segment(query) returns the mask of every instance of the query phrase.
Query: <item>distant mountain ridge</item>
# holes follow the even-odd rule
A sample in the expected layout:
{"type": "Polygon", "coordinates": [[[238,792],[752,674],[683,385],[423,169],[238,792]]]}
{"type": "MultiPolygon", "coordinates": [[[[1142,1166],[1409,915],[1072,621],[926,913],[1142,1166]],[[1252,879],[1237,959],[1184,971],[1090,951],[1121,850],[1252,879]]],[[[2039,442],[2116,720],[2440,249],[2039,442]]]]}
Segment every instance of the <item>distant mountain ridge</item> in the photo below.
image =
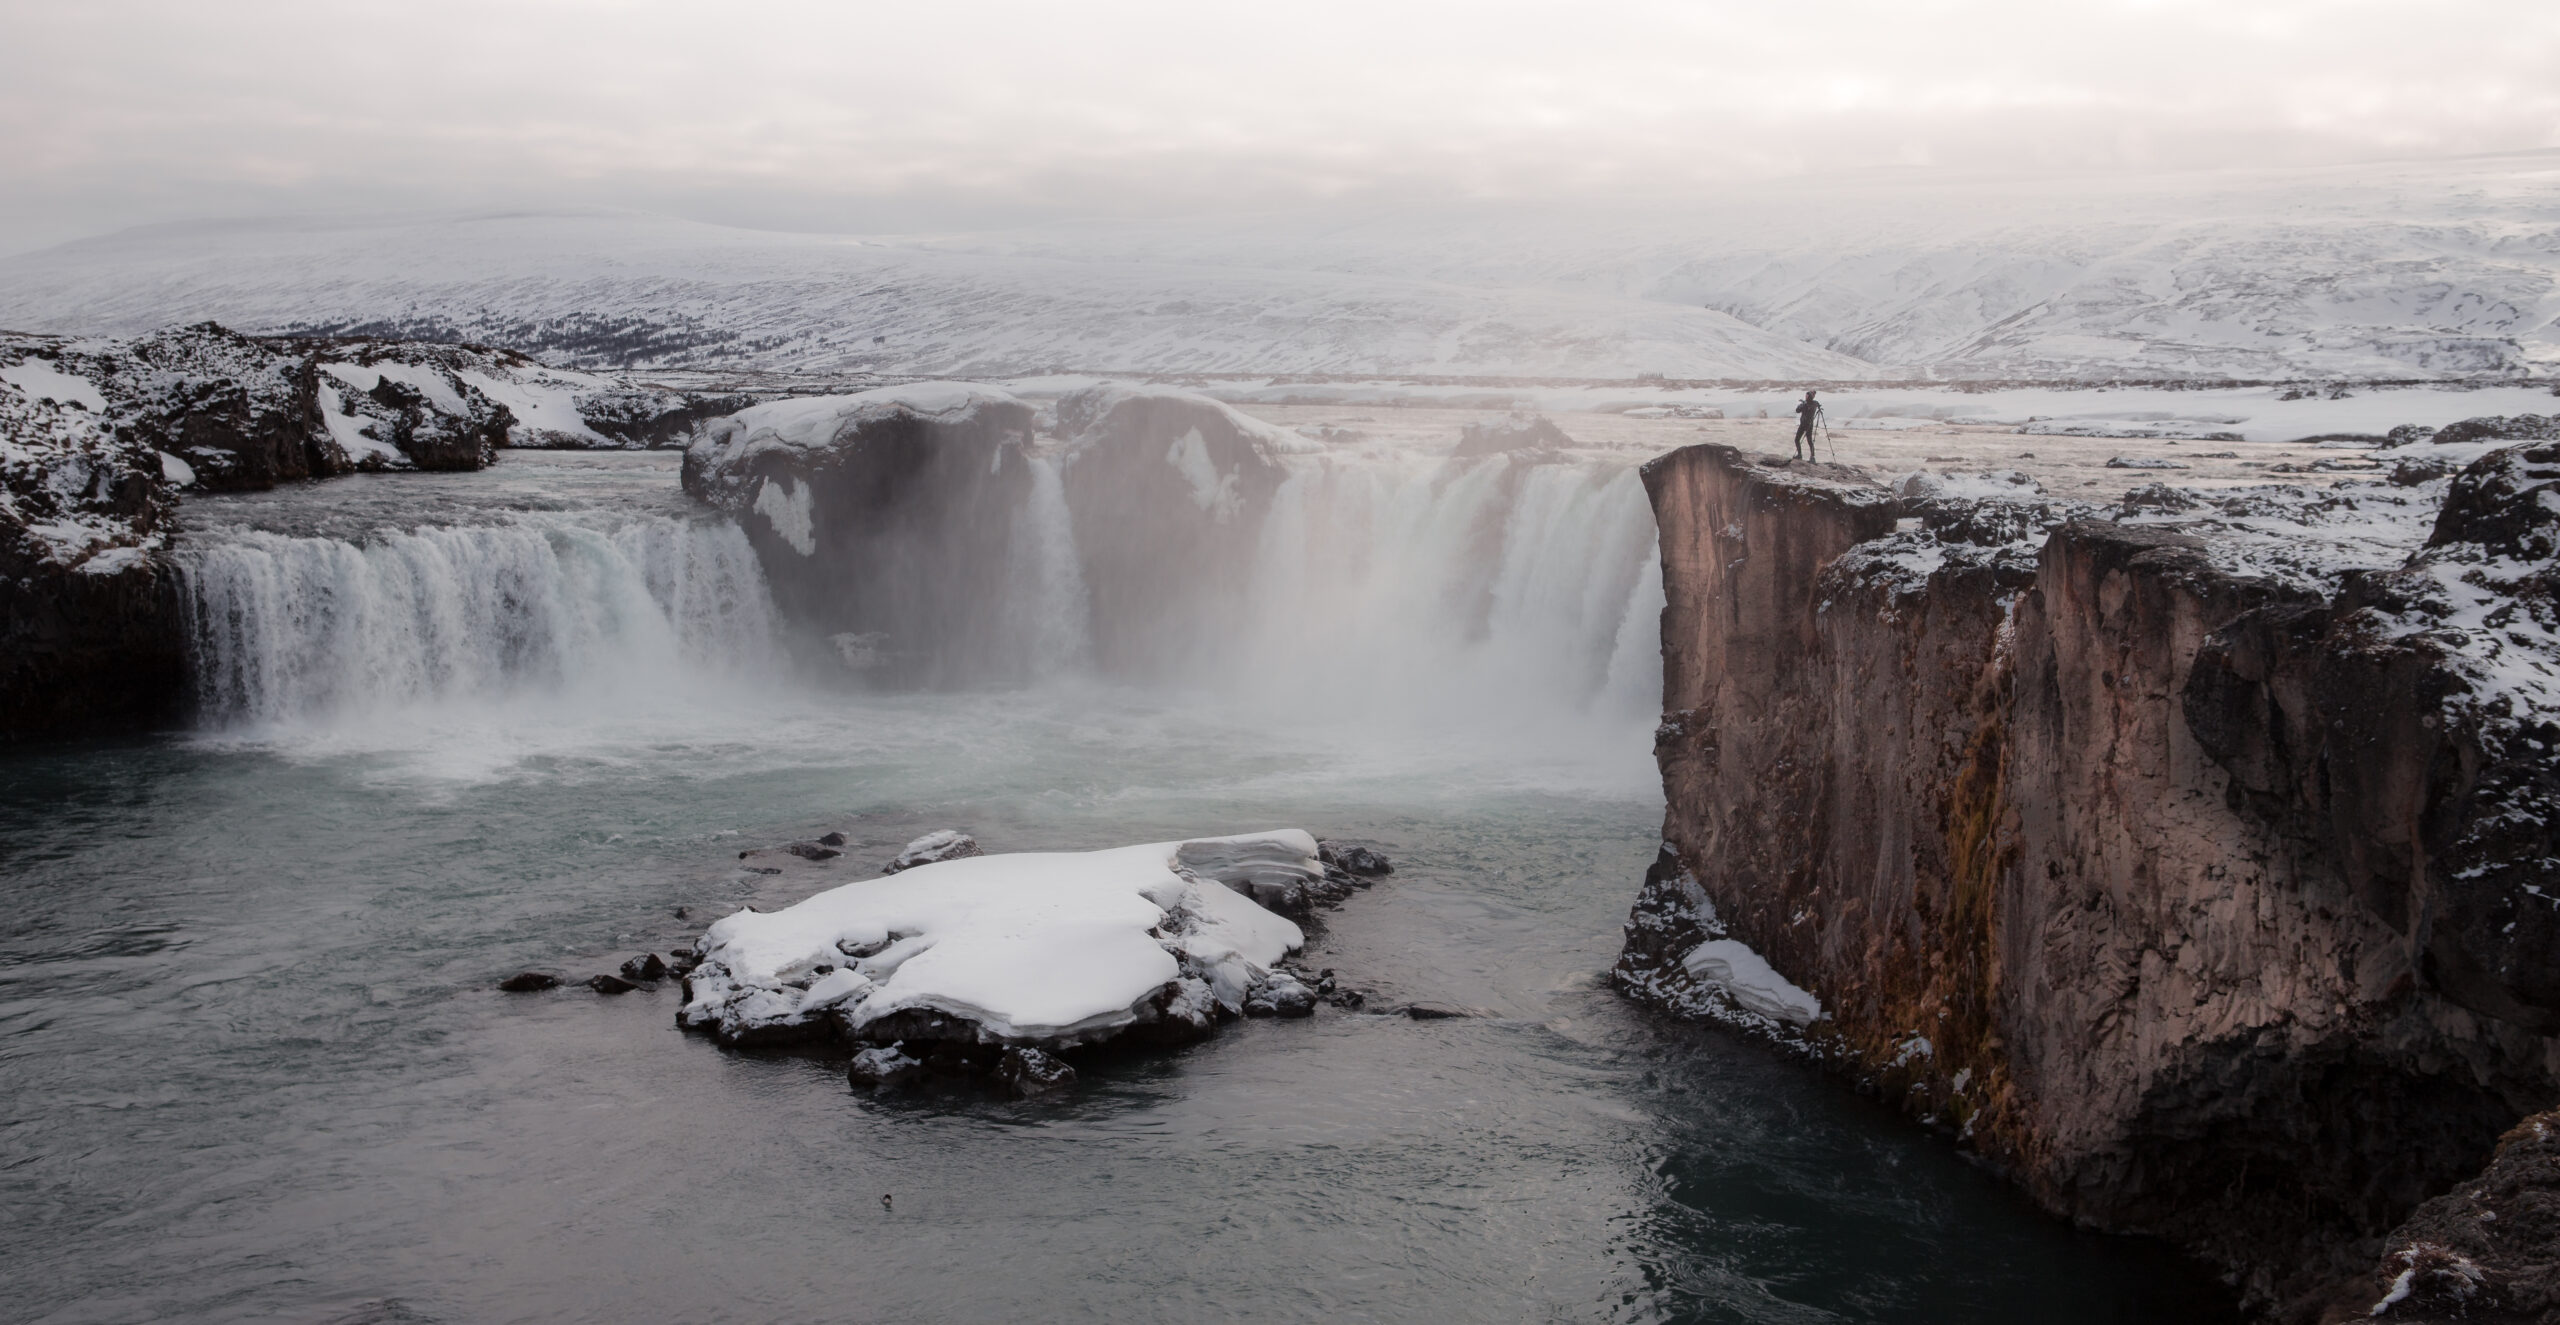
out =
{"type": "Polygon", "coordinates": [[[273,220],[149,227],[0,261],[0,325],[40,331],[127,333],[210,317],[244,329],[468,340],[519,349],[567,366],[989,376],[1042,372],[1366,374],[1502,378],[1859,379],[2503,378],[2560,372],[2560,155],[2525,156],[2274,174],[1777,185],[1708,203],[1431,209],[1348,217],[1064,225],[1000,233],[879,238],[755,231],[622,211],[273,220]]]}

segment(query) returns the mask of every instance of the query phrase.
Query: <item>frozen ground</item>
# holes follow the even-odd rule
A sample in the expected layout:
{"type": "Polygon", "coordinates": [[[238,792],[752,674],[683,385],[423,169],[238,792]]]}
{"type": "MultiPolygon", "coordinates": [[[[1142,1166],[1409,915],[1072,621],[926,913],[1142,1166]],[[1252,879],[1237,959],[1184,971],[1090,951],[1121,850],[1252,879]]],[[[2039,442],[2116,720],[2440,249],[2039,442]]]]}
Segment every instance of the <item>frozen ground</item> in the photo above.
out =
{"type": "Polygon", "coordinates": [[[293,218],[152,227],[0,260],[0,326],[62,332],[136,332],[208,316],[252,330],[307,328],[484,339],[587,367],[639,366],[983,376],[1035,371],[1416,374],[1485,378],[1676,379],[2501,379],[2560,366],[2560,155],[2522,155],[2249,174],[1866,178],[1740,190],[1692,204],[1567,197],[1545,205],[1062,225],[995,234],[784,235],[626,212],[293,218]]]}
{"type": "MultiPolygon", "coordinates": [[[[2224,402],[2186,401],[2190,409],[2228,419],[2227,430],[2258,439],[2225,441],[2023,432],[2034,408],[2056,402],[2096,405],[2116,397],[2135,407],[2202,392],[2020,392],[1978,397],[1955,393],[1847,393],[1831,398],[1832,445],[1820,458],[1857,466],[1886,481],[1917,471],[1957,474],[2014,471],[2026,475],[2054,498],[2111,503],[2133,488],[2164,481],[2202,489],[2281,482],[2326,488],[2343,479],[2381,476],[2388,468],[2369,445],[2302,440],[2349,426],[2378,433],[2405,422],[2433,426],[2476,415],[2560,410],[2560,400],[2541,391],[2377,391],[2342,401],[2278,401],[2272,391],[2226,393],[2224,402]],[[2000,421],[1951,422],[1925,417],[1921,411],[1970,405],[1981,410],[1966,417],[2000,421]],[[2179,469],[2109,465],[2117,460],[2163,462],[2179,469]],[[1858,417],[1859,410],[1910,410],[1872,419],[1858,417]]],[[[1504,417],[1502,409],[1361,404],[1267,404],[1251,399],[1263,392],[1213,389],[1253,415],[1327,441],[1328,446],[1454,447],[1463,426],[1504,417]]],[[[1639,461],[1680,446],[1713,441],[1783,458],[1791,451],[1792,417],[1695,419],[1585,410],[1548,415],[1585,452],[1639,461]]],[[[1775,416],[1788,404],[1784,393],[1717,394],[1728,414],[1765,408],[1775,416]]],[[[1563,389],[1503,396],[1555,404],[1616,403],[1623,398],[1563,389]]],[[[1702,403],[1710,397],[1703,391],[1663,394],[1702,403]]]]}

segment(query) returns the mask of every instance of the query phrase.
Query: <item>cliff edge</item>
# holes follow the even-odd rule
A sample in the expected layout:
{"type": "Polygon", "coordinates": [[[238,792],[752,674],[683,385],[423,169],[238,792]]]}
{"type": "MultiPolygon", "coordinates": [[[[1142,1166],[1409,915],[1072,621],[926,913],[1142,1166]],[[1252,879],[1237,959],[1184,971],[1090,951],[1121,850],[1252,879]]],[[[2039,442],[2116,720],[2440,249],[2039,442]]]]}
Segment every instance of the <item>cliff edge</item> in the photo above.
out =
{"type": "Polygon", "coordinates": [[[2326,489],[2137,490],[2117,509],[2062,506],[2032,493],[1961,500],[1932,482],[1887,489],[1853,470],[1765,462],[1724,446],[1687,447],[1646,467],[1665,569],[1665,715],[1656,740],[1668,805],[1663,847],[1629,923],[1619,986],[1672,1011],[1754,1021],[1689,959],[1707,942],[1740,940],[1824,1005],[1810,1027],[1770,1026],[1973,1148],[2055,1211],[2091,1227],[2167,1237],[2227,1271],[2251,1303],[2282,1319],[2311,1320],[2358,1298],[2392,1228],[2488,1161],[2502,1133],[2560,1096],[2560,447],[2490,449],[2454,474],[2326,489]]]}

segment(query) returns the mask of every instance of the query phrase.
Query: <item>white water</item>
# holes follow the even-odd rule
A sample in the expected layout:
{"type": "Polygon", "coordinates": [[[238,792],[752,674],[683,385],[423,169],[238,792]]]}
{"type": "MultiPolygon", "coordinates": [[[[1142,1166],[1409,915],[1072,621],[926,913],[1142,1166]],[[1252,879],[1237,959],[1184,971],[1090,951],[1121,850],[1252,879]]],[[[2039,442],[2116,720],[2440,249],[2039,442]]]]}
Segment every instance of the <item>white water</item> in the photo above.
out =
{"type": "Polygon", "coordinates": [[[1295,459],[1265,525],[1255,591],[1257,632],[1237,662],[1252,692],[1277,700],[1383,713],[1497,716],[1502,720],[1648,717],[1659,704],[1658,621],[1662,603],[1652,518],[1636,472],[1621,462],[1526,464],[1508,458],[1428,463],[1383,463],[1372,457],[1295,459]]]}
{"type": "MultiPolygon", "coordinates": [[[[494,476],[368,478],[260,499],[292,532],[257,527],[205,529],[185,563],[192,654],[202,719],[214,729],[334,724],[350,731],[429,709],[513,712],[483,726],[513,740],[519,714],[536,712],[543,727],[623,725],[787,681],[780,625],[749,544],[733,523],[668,510],[656,476],[635,473],[609,492],[583,474],[575,510],[523,512],[527,493],[555,494],[535,462],[514,462],[494,476]],[[438,525],[410,528],[411,509],[385,497],[396,482],[439,497],[438,525]],[[466,500],[503,480],[512,511],[474,513],[466,500]]],[[[1201,664],[1185,686],[1211,702],[1293,722],[1313,718],[1461,729],[1502,737],[1530,727],[1615,739],[1657,706],[1660,589],[1650,513],[1635,471],[1620,460],[1533,464],[1505,456],[1464,461],[1377,446],[1295,458],[1258,536],[1241,630],[1202,631],[1201,664]]],[[[1090,604],[1057,460],[1040,456],[1011,543],[1004,644],[1037,686],[1096,683],[1090,604]]]]}
{"type": "Polygon", "coordinates": [[[651,515],[604,528],[584,520],[535,516],[500,524],[384,531],[356,541],[245,530],[197,551],[185,564],[190,649],[201,712],[217,727],[358,714],[457,698],[494,698],[564,687],[637,701],[704,674],[774,672],[775,619],[752,550],[734,524],[651,515]]]}

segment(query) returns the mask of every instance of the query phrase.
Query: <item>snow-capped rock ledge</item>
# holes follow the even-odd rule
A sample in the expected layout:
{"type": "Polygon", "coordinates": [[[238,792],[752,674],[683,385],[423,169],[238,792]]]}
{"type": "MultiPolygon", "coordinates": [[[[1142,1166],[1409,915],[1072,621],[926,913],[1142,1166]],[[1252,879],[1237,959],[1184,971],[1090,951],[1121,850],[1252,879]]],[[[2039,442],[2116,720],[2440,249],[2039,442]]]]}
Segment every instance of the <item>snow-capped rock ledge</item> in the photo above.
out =
{"type": "Polygon", "coordinates": [[[735,1046],[830,1042],[858,1050],[855,1069],[884,1077],[939,1053],[1004,1078],[1053,1075],[1052,1051],[1116,1041],[1167,1044],[1196,1040],[1258,1000],[1266,1008],[1310,1010],[1314,996],[1277,965],[1305,942],[1299,926],[1251,901],[1246,889],[1320,886],[1327,875],[1316,840],[1303,830],[1284,830],[1075,853],[1013,853],[940,860],[830,889],[777,912],[740,911],[713,924],[695,946],[699,962],[687,976],[678,1023],[735,1046]]]}

